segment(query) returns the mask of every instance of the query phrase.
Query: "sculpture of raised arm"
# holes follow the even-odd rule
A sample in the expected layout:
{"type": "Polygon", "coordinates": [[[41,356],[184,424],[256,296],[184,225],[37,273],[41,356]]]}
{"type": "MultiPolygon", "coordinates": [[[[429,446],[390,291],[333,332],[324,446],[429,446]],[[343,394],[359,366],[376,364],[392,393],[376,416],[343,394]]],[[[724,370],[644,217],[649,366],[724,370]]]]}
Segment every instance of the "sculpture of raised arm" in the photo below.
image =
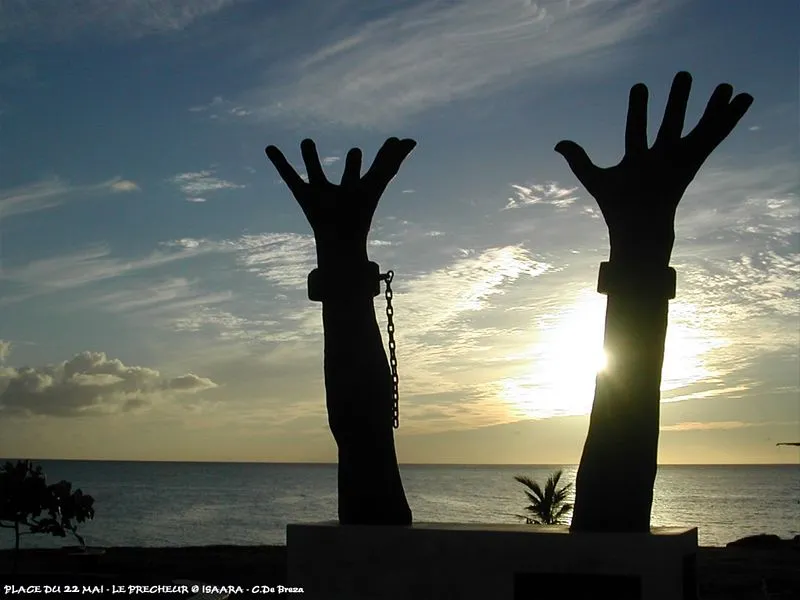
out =
{"type": "Polygon", "coordinates": [[[554,149],[564,157],[575,175],[598,203],[610,233],[610,261],[601,264],[598,291],[607,295],[604,347],[608,358],[607,368],[598,374],[588,433],[576,480],[576,495],[571,530],[576,531],[649,532],[657,458],[659,430],[660,389],[669,300],[675,296],[675,272],[669,265],[674,239],[674,217],[681,198],[705,160],[732,131],[754,100],[747,93],[734,96],[732,86],[723,83],[715,89],[697,126],[681,138],[692,79],[689,73],[679,72],[674,79],[662,123],[653,146],[648,148],[647,131],[648,89],[639,83],[630,90],[624,156],[618,165],[606,169],[595,166],[581,147],[572,141],[560,141],[554,149]]]}
{"type": "Polygon", "coordinates": [[[367,258],[367,238],[375,210],[382,194],[416,144],[414,140],[390,138],[382,145],[366,175],[361,176],[361,151],[355,147],[348,152],[340,186],[326,180],[313,140],[305,139],[300,146],[309,181],[304,182],[275,146],[267,146],[266,154],[298,202],[314,232],[318,267],[318,289],[309,289],[309,297],[322,301],[324,340],[324,374],[329,425],[338,447],[338,511],[340,524],[409,525],[412,519],[400,476],[395,450],[393,428],[393,382],[374,311],[373,298],[379,292],[378,267],[367,258]]]}

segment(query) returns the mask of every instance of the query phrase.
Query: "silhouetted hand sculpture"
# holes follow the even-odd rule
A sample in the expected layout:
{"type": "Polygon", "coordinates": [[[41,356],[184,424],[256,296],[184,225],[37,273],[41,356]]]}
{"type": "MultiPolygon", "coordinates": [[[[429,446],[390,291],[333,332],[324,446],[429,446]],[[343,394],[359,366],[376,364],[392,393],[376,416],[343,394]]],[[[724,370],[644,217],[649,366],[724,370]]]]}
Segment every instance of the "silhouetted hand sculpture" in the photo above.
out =
{"type": "Polygon", "coordinates": [[[744,93],[731,99],[733,88],[725,83],[716,88],[697,126],[686,137],[681,137],[692,77],[684,71],[675,76],[660,131],[652,148],[647,148],[647,88],[641,83],[631,88],[625,139],[625,155],[618,165],[605,169],[595,166],[581,147],[570,141],[559,142],[554,149],[564,156],[573,172],[598,202],[609,229],[611,252],[609,262],[601,265],[598,290],[608,295],[604,344],[609,366],[598,374],[589,429],[576,480],[576,494],[572,523],[573,531],[649,532],[657,459],[661,373],[663,364],[669,298],[674,297],[675,272],[668,267],[674,241],[675,210],[689,184],[712,151],[728,136],[754,100],[744,93]]]}
{"type": "Polygon", "coordinates": [[[571,141],[560,141],[555,148],[567,161],[571,169],[590,194],[596,199],[608,226],[611,246],[611,261],[634,259],[653,266],[668,266],[674,239],[674,221],[676,209],[685,191],[704,162],[718,145],[728,136],[751,105],[753,98],[747,94],[740,94],[731,100],[733,89],[729,84],[721,84],[715,89],[699,122],[685,137],[681,138],[692,79],[688,72],[679,72],[674,79],[660,130],[652,147],[648,149],[647,130],[648,88],[641,83],[632,87],[630,92],[625,141],[625,154],[620,163],[610,168],[602,168],[595,166],[582,147],[571,141]]]}
{"type": "Polygon", "coordinates": [[[360,176],[362,157],[361,149],[353,148],[348,152],[340,185],[331,184],[324,174],[313,140],[305,139],[301,144],[301,150],[308,176],[308,184],[303,180],[286,160],[280,150],[273,146],[266,147],[266,153],[300,205],[310,224],[315,236],[319,265],[342,265],[347,266],[355,260],[367,262],[367,239],[372,219],[380,198],[392,178],[398,173],[400,166],[416,145],[414,140],[389,138],[379,150],[371,167],[364,176],[360,176]]]}
{"type": "Polygon", "coordinates": [[[339,520],[343,524],[408,525],[412,518],[401,481],[394,444],[392,379],[373,305],[374,289],[378,285],[377,274],[368,270],[367,238],[374,213],[382,193],[416,144],[413,140],[390,138],[384,143],[367,173],[361,178],[361,150],[354,148],[348,152],[340,186],[327,182],[314,143],[307,139],[302,142],[301,149],[308,174],[308,183],[304,182],[277,148],[268,145],[266,153],[299,203],[313,229],[322,288],[325,385],[329,424],[338,447],[339,520]]]}

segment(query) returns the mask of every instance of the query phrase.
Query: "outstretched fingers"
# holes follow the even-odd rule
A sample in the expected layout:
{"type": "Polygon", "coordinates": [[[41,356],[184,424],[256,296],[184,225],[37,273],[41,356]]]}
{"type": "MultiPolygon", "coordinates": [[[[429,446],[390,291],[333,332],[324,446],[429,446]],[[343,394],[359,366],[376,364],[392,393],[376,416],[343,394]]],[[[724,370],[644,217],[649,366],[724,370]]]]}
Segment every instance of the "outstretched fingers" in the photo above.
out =
{"type": "Polygon", "coordinates": [[[664,117],[655,142],[658,145],[665,143],[674,143],[680,139],[684,125],[686,111],[692,83],[691,75],[687,72],[678,72],[673,81],[665,111],[664,117]]]}
{"type": "Polygon", "coordinates": [[[685,138],[690,146],[700,155],[703,160],[729,135],[750,107],[754,98],[748,94],[739,94],[731,100],[733,89],[730,84],[720,84],[714,91],[697,125],[685,138]]]}
{"type": "Polygon", "coordinates": [[[304,139],[301,143],[301,153],[307,171],[309,183],[313,185],[327,183],[327,180],[321,165],[315,144],[311,139],[304,139]]]}
{"type": "Polygon", "coordinates": [[[289,188],[293,195],[297,198],[301,195],[302,187],[305,183],[292,166],[288,162],[285,157],[279,149],[272,145],[270,145],[265,148],[266,155],[278,172],[280,176],[289,188]]]}
{"type": "Polygon", "coordinates": [[[731,100],[733,93],[733,88],[730,84],[722,83],[716,87],[711,97],[708,102],[701,121],[707,115],[715,116],[725,109],[731,100]]]}
{"type": "Polygon", "coordinates": [[[369,184],[375,186],[381,193],[391,180],[398,172],[401,165],[411,152],[416,145],[416,141],[409,139],[399,140],[396,136],[388,139],[378,151],[374,160],[370,168],[362,179],[369,184]]]}
{"type": "Polygon", "coordinates": [[[554,150],[565,158],[570,168],[587,190],[591,192],[592,183],[596,174],[600,169],[592,161],[582,147],[573,141],[564,140],[555,145],[554,150]]]}
{"type": "Polygon", "coordinates": [[[629,96],[629,103],[627,117],[625,137],[625,155],[631,155],[638,154],[647,150],[647,123],[648,89],[644,84],[638,83],[631,88],[629,96]]]}
{"type": "Polygon", "coordinates": [[[341,186],[352,186],[360,179],[362,162],[362,154],[360,148],[353,148],[347,153],[344,170],[341,180],[341,186]]]}
{"type": "Polygon", "coordinates": [[[728,110],[728,122],[730,125],[730,131],[738,123],[753,103],[754,99],[750,94],[743,93],[736,96],[729,105],[728,110]]]}

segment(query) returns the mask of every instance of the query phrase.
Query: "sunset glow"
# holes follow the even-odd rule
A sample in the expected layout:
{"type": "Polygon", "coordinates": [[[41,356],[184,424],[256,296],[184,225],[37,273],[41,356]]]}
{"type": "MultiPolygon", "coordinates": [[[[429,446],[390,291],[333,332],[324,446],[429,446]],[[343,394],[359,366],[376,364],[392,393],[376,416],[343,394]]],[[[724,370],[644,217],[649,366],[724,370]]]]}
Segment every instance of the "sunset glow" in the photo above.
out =
{"type": "MultiPolygon", "coordinates": [[[[617,165],[626,150],[626,111],[631,85],[644,82],[650,91],[648,142],[655,142],[674,73],[686,69],[694,76],[683,135],[696,125],[715,86],[724,81],[756,98],[750,110],[701,168],[677,207],[671,264],[678,274],[677,296],[670,301],[662,382],[660,461],[667,462],[787,463],[798,459],[794,448],[775,447],[775,441],[794,440],[799,429],[800,188],[797,176],[797,2],[646,0],[395,2],[249,2],[241,0],[161,0],[153,2],[29,2],[0,2],[0,455],[40,458],[336,462],[338,456],[327,415],[321,307],[308,299],[307,276],[317,265],[316,237],[304,213],[264,153],[266,145],[278,146],[302,179],[307,177],[299,143],[313,137],[327,180],[339,184],[350,147],[361,148],[363,175],[388,136],[413,138],[417,145],[388,184],[371,221],[366,251],[383,273],[391,268],[401,424],[395,435],[400,462],[578,462],[586,435],[597,375],[614,358],[603,351],[606,297],[596,291],[599,265],[609,259],[608,227],[597,202],[553,147],[564,138],[579,141],[600,168],[617,165]]],[[[388,349],[385,283],[373,304],[384,347],[388,349]]]]}

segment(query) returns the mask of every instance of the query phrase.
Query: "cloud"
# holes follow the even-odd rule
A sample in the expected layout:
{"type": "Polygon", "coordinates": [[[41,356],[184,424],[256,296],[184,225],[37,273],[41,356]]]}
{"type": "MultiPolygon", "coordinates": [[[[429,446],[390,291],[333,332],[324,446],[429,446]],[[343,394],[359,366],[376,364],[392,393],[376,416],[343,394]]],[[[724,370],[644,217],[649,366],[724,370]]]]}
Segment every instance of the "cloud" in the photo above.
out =
{"type": "Polygon", "coordinates": [[[214,119],[218,119],[222,116],[227,115],[240,118],[250,115],[252,111],[229,100],[225,100],[222,96],[215,96],[211,101],[206,104],[192,106],[188,110],[194,113],[209,113],[209,118],[214,119]]]}
{"type": "Polygon", "coordinates": [[[114,39],[134,39],[153,34],[182,30],[201,17],[214,13],[232,4],[236,0],[158,0],[154,2],[143,2],[139,0],[116,0],[111,11],[106,0],[73,0],[69,3],[58,0],[39,0],[35,3],[24,0],[4,0],[0,5],[0,41],[27,40],[66,41],[82,35],[90,35],[114,39]]]}
{"type": "Polygon", "coordinates": [[[188,310],[227,302],[233,299],[233,293],[226,290],[207,292],[200,289],[197,281],[191,281],[182,277],[157,280],[133,286],[105,294],[92,294],[91,298],[81,300],[80,307],[97,306],[108,312],[124,314],[136,313],[151,319],[164,316],[168,317],[185,316],[188,310]]]}
{"type": "MultiPolygon", "coordinates": [[[[484,409],[462,412],[461,418],[479,420],[478,416],[498,412],[497,404],[503,402],[489,396],[479,374],[467,385],[455,373],[467,363],[477,365],[481,360],[474,355],[484,345],[497,347],[497,340],[508,333],[472,321],[487,313],[496,314],[509,304],[499,300],[522,277],[537,277],[548,271],[549,266],[518,245],[483,249],[470,255],[453,257],[443,267],[419,272],[408,264],[397,264],[396,271],[403,274],[392,284],[395,291],[399,350],[402,362],[404,393],[415,394],[434,388],[444,391],[458,390],[464,399],[469,396],[484,409]],[[497,297],[498,305],[491,303],[497,297]]],[[[257,275],[288,296],[288,300],[272,302],[269,317],[272,323],[257,323],[208,309],[183,325],[196,331],[214,319],[217,327],[229,327],[228,336],[238,335],[242,339],[318,343],[320,328],[318,306],[300,303],[305,295],[307,273],[315,266],[314,237],[295,234],[270,234],[259,236],[245,236],[238,241],[240,252],[237,262],[246,270],[257,275]]],[[[416,252],[431,258],[424,248],[416,248],[416,252]]],[[[388,246],[376,244],[376,253],[388,246]]],[[[377,309],[380,319],[385,308],[377,309]]],[[[374,256],[375,261],[384,262],[380,256],[374,256]]],[[[425,236],[433,241],[440,238],[425,236]]]]}
{"type": "MultiPolygon", "coordinates": [[[[573,198],[573,191],[555,182],[516,184],[517,210],[497,211],[497,204],[486,202],[491,229],[481,219],[471,228],[451,222],[415,224],[400,218],[385,217],[375,222],[370,258],[396,271],[394,305],[404,422],[413,429],[442,430],[531,417],[585,413],[591,405],[594,375],[563,368],[570,360],[585,361],[602,341],[603,299],[591,289],[601,252],[584,229],[599,227],[573,198]],[[526,245],[532,239],[548,252],[541,255],[526,245]],[[581,338],[578,347],[567,341],[581,338]]],[[[753,394],[758,377],[747,370],[765,348],[786,343],[797,330],[797,317],[789,314],[796,277],[791,244],[797,228],[797,202],[785,177],[792,173],[774,160],[769,168],[713,170],[697,181],[681,208],[676,249],[680,297],[671,304],[664,377],[665,400],[691,399],[700,402],[753,394]],[[727,277],[739,288],[735,303],[727,300],[727,277]],[[748,344],[735,343],[745,334],[748,344]]],[[[289,233],[264,233],[215,242],[187,237],[161,243],[160,253],[230,252],[237,268],[228,270],[236,296],[210,281],[181,277],[143,281],[96,297],[106,310],[142,317],[142,323],[166,331],[177,331],[187,350],[177,371],[197,369],[226,388],[208,393],[223,402],[235,380],[245,398],[263,397],[256,387],[238,379],[265,371],[256,357],[274,351],[269,367],[281,381],[279,391],[269,391],[270,401],[291,403],[281,419],[301,419],[298,398],[318,398],[322,389],[305,381],[299,388],[285,375],[291,367],[299,380],[319,357],[321,333],[319,307],[306,299],[306,276],[315,265],[314,236],[289,233]],[[191,362],[202,354],[204,363],[191,362]]],[[[385,300],[380,296],[374,305],[386,344],[385,300]]],[[[46,270],[40,278],[59,277],[61,269],[46,270]]],[[[507,195],[499,188],[497,200],[507,195]]]]}
{"type": "Polygon", "coordinates": [[[10,353],[11,349],[11,342],[0,339],[0,363],[4,362],[10,353]]]}
{"type": "Polygon", "coordinates": [[[328,166],[340,160],[341,157],[337,156],[325,156],[327,157],[323,157],[321,161],[324,166],[328,166]]]}
{"type": "Polygon", "coordinates": [[[111,257],[111,251],[106,245],[95,245],[74,253],[32,261],[23,266],[7,268],[0,274],[0,281],[5,280],[19,284],[24,288],[24,292],[16,296],[10,296],[0,300],[0,306],[4,306],[45,294],[70,289],[120,276],[124,274],[128,275],[169,264],[178,261],[201,256],[214,252],[227,252],[235,249],[232,245],[204,240],[182,239],[162,243],[162,247],[167,250],[158,250],[143,258],[128,259],[111,257]]]}
{"type": "Polygon", "coordinates": [[[6,217],[49,209],[61,205],[69,198],[79,195],[85,196],[109,191],[116,192],[123,192],[132,191],[139,188],[134,182],[117,177],[100,183],[84,185],[72,185],[58,178],[44,180],[5,190],[0,190],[0,217],[6,217]]]}
{"type": "Polygon", "coordinates": [[[165,382],[165,388],[174,391],[192,393],[218,387],[212,380],[190,373],[170,379],[165,382]]]}
{"type": "Polygon", "coordinates": [[[797,183],[795,166],[774,159],[768,166],[711,169],[700,175],[690,187],[681,205],[676,225],[676,247],[673,261],[681,276],[682,295],[699,305],[713,308],[706,320],[726,323],[723,327],[733,335],[746,335],[752,343],[758,338],[780,340],[787,344],[791,338],[790,329],[797,324],[797,298],[799,294],[800,257],[797,244],[800,235],[800,187],[797,183]],[[773,331],[764,328],[769,323],[761,323],[754,332],[755,319],[771,319],[773,331]]]}
{"type": "MultiPolygon", "coordinates": [[[[462,401],[455,422],[473,425],[491,419],[509,419],[502,400],[492,395],[485,382],[489,372],[478,365],[485,355],[480,349],[485,345],[497,349],[515,338],[515,334],[477,322],[487,313],[501,314],[508,302],[501,302],[502,297],[521,276],[537,277],[548,270],[547,266],[521,247],[510,246],[484,249],[452,258],[439,269],[417,272],[408,264],[398,264],[396,268],[404,274],[395,282],[399,350],[403,372],[403,394],[418,394],[432,387],[460,394],[462,401]],[[467,364],[475,373],[468,382],[459,381],[459,373],[467,364]]],[[[294,346],[284,360],[298,361],[301,354],[318,355],[321,329],[318,306],[306,300],[306,276],[315,265],[314,239],[311,235],[277,234],[246,235],[227,243],[237,246],[236,261],[242,271],[255,275],[270,285],[265,299],[269,305],[268,313],[261,303],[241,302],[224,307],[208,305],[192,310],[171,313],[171,328],[196,337],[195,345],[247,349],[251,352],[263,352],[263,348],[294,346]]],[[[137,311],[151,304],[141,292],[137,298],[110,297],[109,306],[135,303],[137,311]]],[[[176,282],[171,286],[146,286],[161,298],[167,289],[183,289],[189,282],[176,282]]],[[[379,320],[384,321],[382,306],[377,309],[379,320]]],[[[389,247],[379,244],[376,251],[389,247]]],[[[191,245],[191,240],[183,240],[182,244],[191,245]]],[[[215,364],[212,356],[207,368],[215,364]]],[[[230,348],[221,354],[232,355],[230,348]]],[[[516,318],[523,321],[528,317],[521,315],[516,318]]]]}
{"type": "Polygon", "coordinates": [[[278,288],[291,289],[302,289],[306,286],[308,273],[316,266],[315,242],[313,236],[290,233],[272,233],[257,235],[246,235],[233,242],[239,252],[237,261],[243,269],[265,279],[278,288]]]}
{"type": "Polygon", "coordinates": [[[136,191],[140,190],[139,186],[135,182],[128,180],[120,180],[116,181],[110,186],[113,191],[118,192],[125,192],[136,191]]]}
{"type": "Polygon", "coordinates": [[[195,106],[189,108],[189,112],[204,112],[208,110],[219,106],[225,103],[221,96],[215,96],[208,104],[195,106]]]}
{"type": "MultiPolygon", "coordinates": [[[[597,228],[598,210],[575,205],[577,191],[553,182],[515,185],[515,211],[501,212],[489,238],[483,228],[472,237],[468,232],[415,226],[404,220],[385,218],[374,225],[370,256],[380,264],[391,264],[398,275],[394,283],[397,338],[404,393],[418,409],[424,391],[434,389],[473,402],[475,411],[460,412],[440,403],[424,407],[445,418],[440,426],[474,426],[486,414],[499,421],[527,416],[585,412],[592,405],[593,373],[568,375],[559,364],[578,355],[588,363],[594,343],[601,347],[604,304],[589,284],[601,255],[582,226],[597,228]],[[533,254],[523,243],[507,244],[519,235],[530,240],[530,223],[535,224],[537,245],[550,249],[546,257],[533,254]],[[555,353],[552,343],[559,338],[585,337],[580,348],[562,342],[555,353]],[[576,298],[575,305],[565,305],[565,298],[576,298]],[[501,238],[507,245],[489,245],[501,238]],[[526,274],[538,280],[534,288],[526,274]]],[[[792,190],[792,170],[776,160],[767,168],[712,170],[692,185],[679,218],[676,263],[679,273],[679,298],[671,305],[663,383],[667,400],[753,394],[753,383],[743,374],[761,350],[796,342],[796,304],[800,259],[796,251],[798,204],[792,190]],[[751,342],[745,345],[734,343],[744,335],[751,342]],[[721,234],[729,236],[724,244],[716,240],[721,234]]],[[[313,237],[293,234],[271,234],[238,241],[239,263],[299,301],[304,295],[306,274],[314,266],[313,237]]],[[[319,316],[313,309],[295,320],[276,318],[277,323],[264,327],[271,335],[313,340],[320,332],[319,316]]],[[[206,315],[240,332],[249,326],[234,314],[212,316],[212,308],[206,315]]],[[[383,307],[375,303],[379,320],[383,322],[383,307]]],[[[415,419],[415,407],[405,413],[415,419]]]]}
{"type": "Polygon", "coordinates": [[[510,185],[514,189],[515,197],[509,197],[505,209],[517,208],[528,205],[545,203],[561,208],[566,208],[576,201],[577,197],[575,193],[578,189],[577,187],[569,188],[560,187],[558,183],[550,181],[543,184],[529,184],[525,186],[514,184],[510,185]]]}
{"type": "Polygon", "coordinates": [[[271,70],[263,87],[242,100],[262,117],[307,119],[361,126],[394,125],[411,115],[458,100],[489,92],[495,93],[535,78],[562,74],[564,61],[571,60],[569,73],[579,77],[613,63],[607,51],[640,34],[678,4],[648,0],[632,3],[619,0],[592,0],[580,3],[549,0],[538,2],[466,0],[462,2],[428,2],[402,6],[388,16],[358,24],[358,31],[319,19],[319,32],[309,32],[306,37],[326,41],[277,70],[271,70]]]}
{"type": "Polygon", "coordinates": [[[342,53],[361,44],[365,39],[365,35],[354,35],[322,48],[303,60],[300,64],[303,68],[308,68],[333,57],[342,53]]]}
{"type": "Polygon", "coordinates": [[[177,186],[186,197],[187,201],[192,202],[205,202],[206,198],[202,196],[221,190],[243,188],[246,186],[214,177],[214,172],[210,170],[202,170],[204,171],[180,173],[172,177],[169,181],[177,186]]]}
{"type": "Polygon", "coordinates": [[[72,359],[54,365],[14,368],[3,367],[0,371],[0,413],[15,414],[24,416],[41,415],[68,417],[110,414],[142,408],[177,394],[194,394],[217,387],[216,383],[207,378],[190,373],[172,378],[164,376],[157,370],[144,367],[124,365],[120,360],[108,358],[105,353],[85,351],[75,355],[72,359]]]}
{"type": "Polygon", "coordinates": [[[719,430],[727,430],[769,425],[769,423],[747,423],[739,421],[719,421],[715,422],[685,422],[672,425],[661,426],[660,431],[696,431],[719,430]]]}

